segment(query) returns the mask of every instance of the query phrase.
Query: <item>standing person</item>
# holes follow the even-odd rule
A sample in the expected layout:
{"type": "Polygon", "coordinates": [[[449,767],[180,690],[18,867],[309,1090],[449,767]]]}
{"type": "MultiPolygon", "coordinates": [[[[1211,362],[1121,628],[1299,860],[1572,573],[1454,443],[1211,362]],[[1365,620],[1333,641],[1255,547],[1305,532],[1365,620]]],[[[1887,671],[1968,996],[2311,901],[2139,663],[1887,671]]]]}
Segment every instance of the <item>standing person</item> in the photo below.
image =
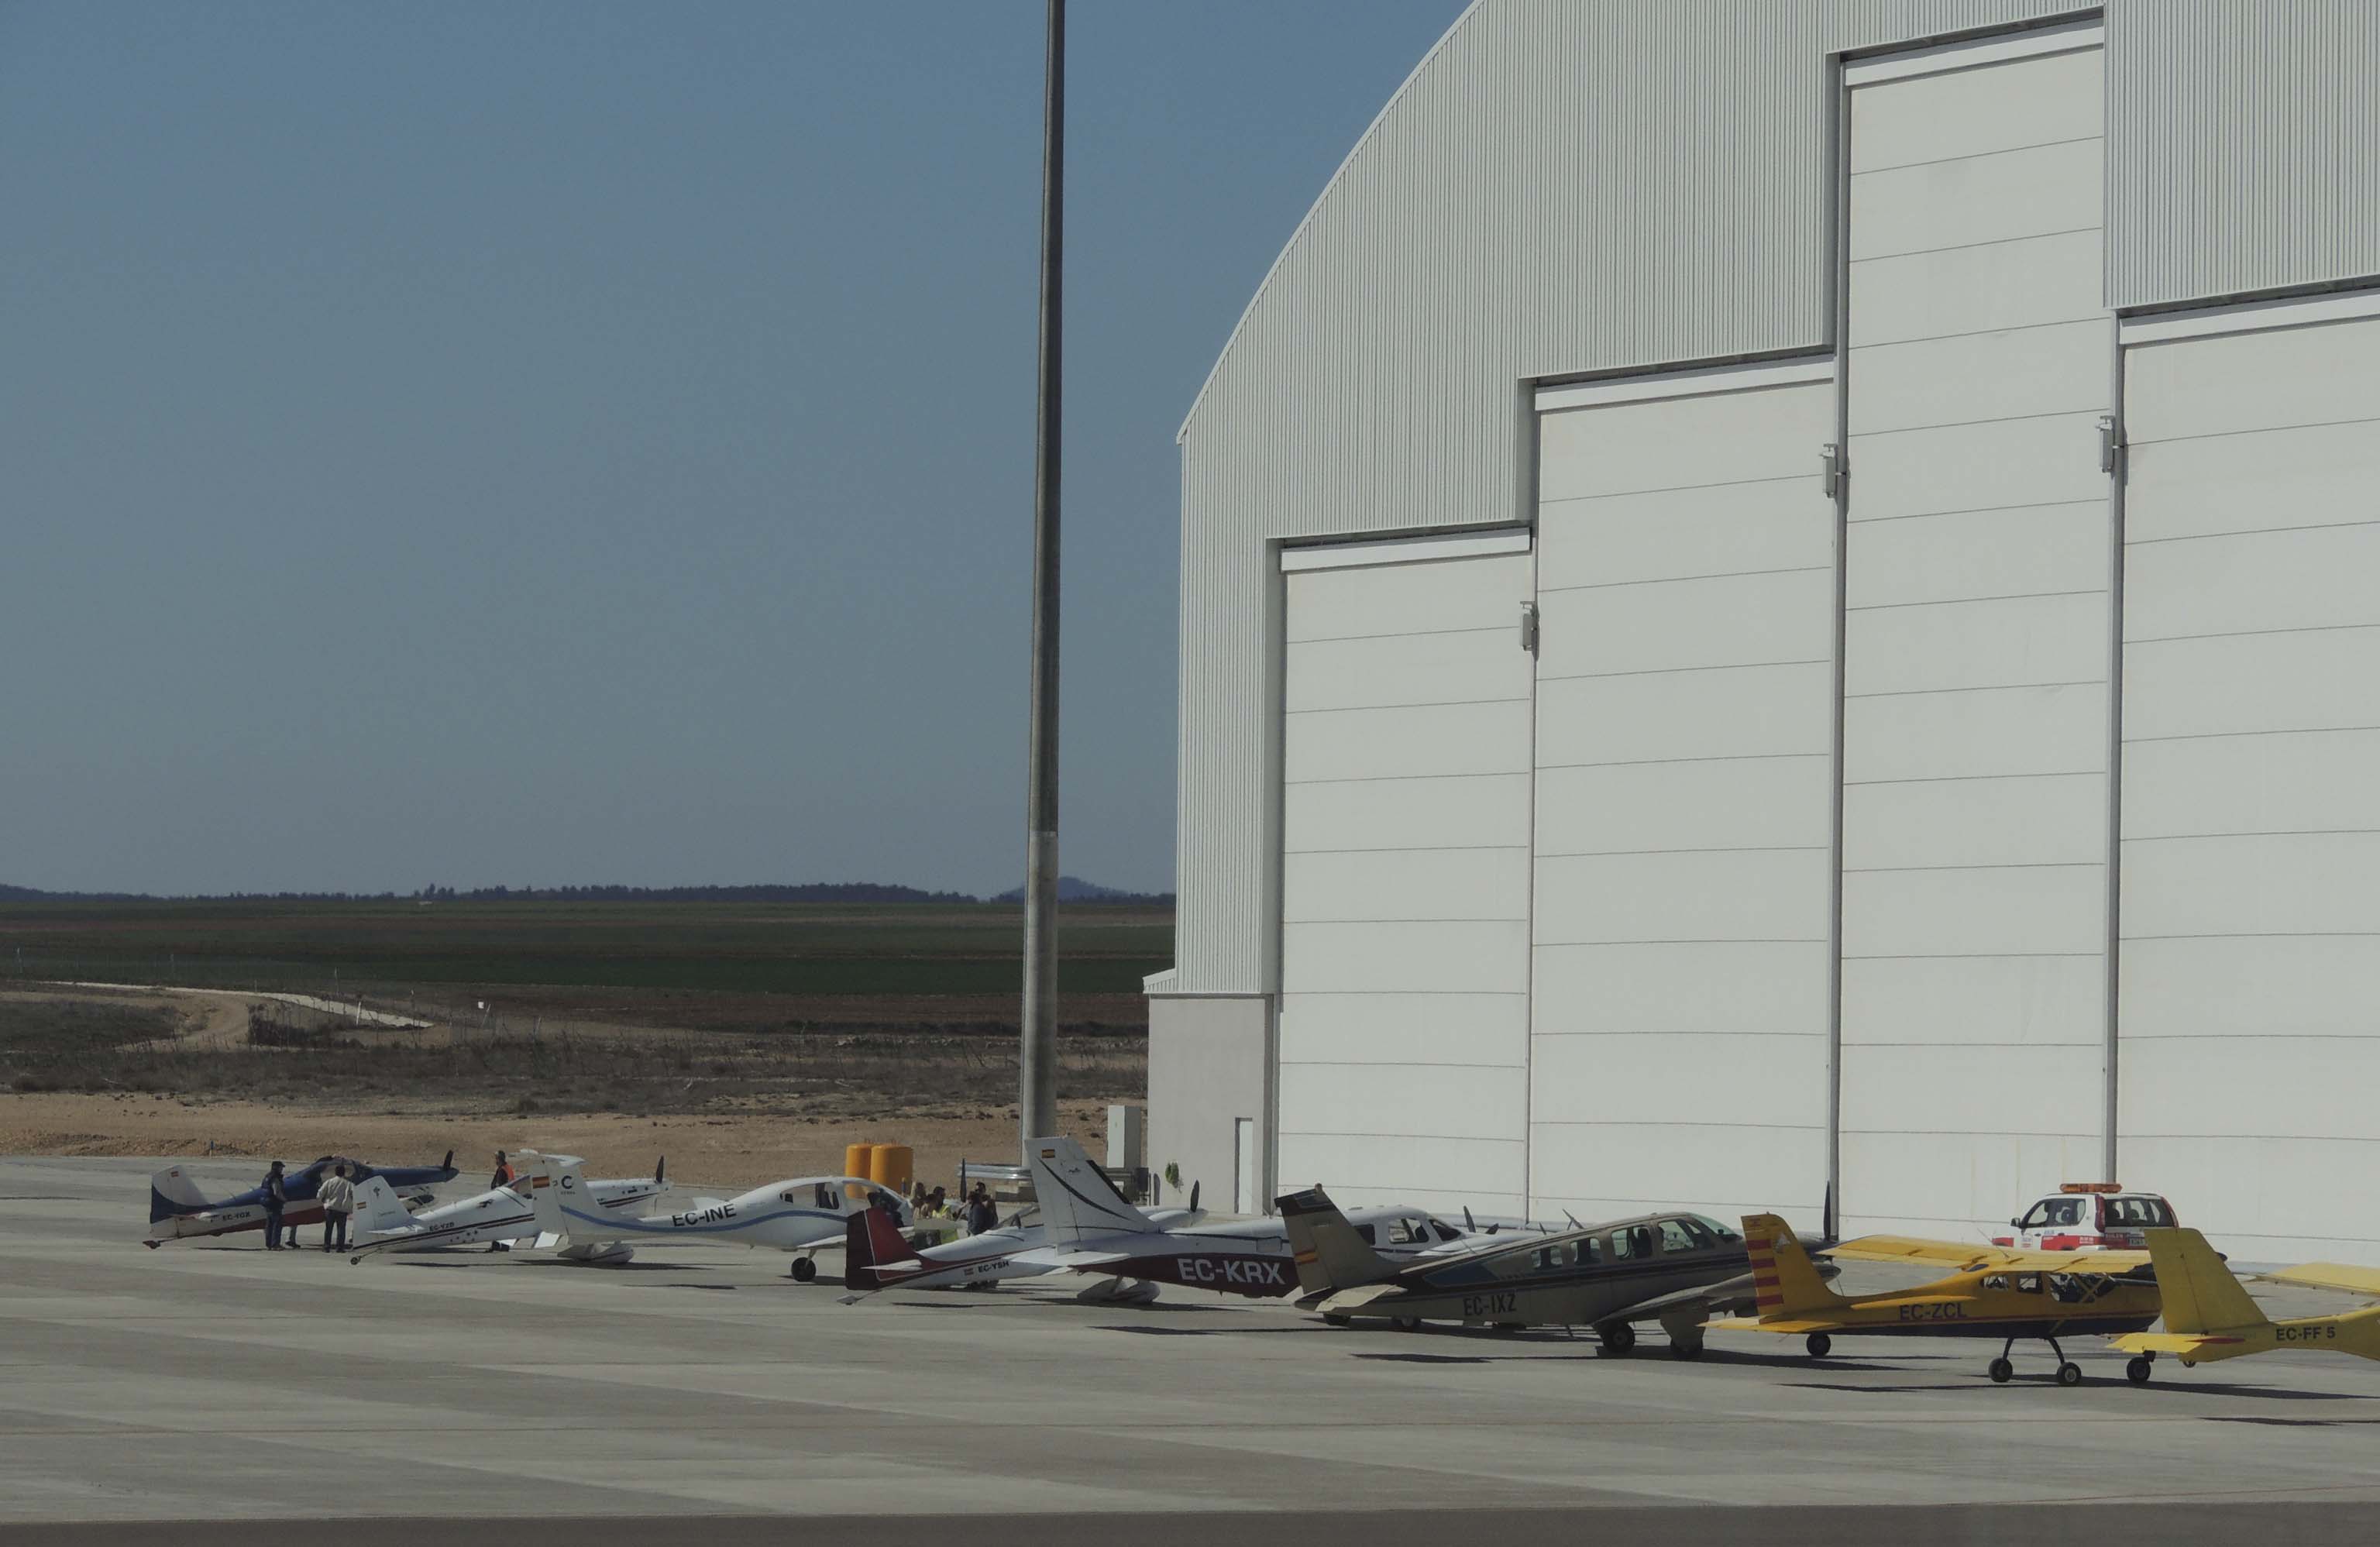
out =
{"type": "Polygon", "coordinates": [[[990,1197],[985,1183],[978,1182],[969,1195],[966,1206],[966,1223],[968,1235],[980,1235],[988,1233],[995,1227],[997,1223],[997,1209],[990,1197]]]}
{"type": "Polygon", "coordinates": [[[286,1202],[286,1191],[284,1163],[276,1159],[270,1164],[269,1170],[261,1185],[262,1205],[265,1211],[266,1250],[282,1251],[283,1218],[286,1202]]]}
{"type": "Polygon", "coordinates": [[[334,1166],[332,1176],[322,1182],[318,1194],[323,1212],[323,1237],[322,1249],[326,1251],[346,1250],[348,1243],[348,1224],[355,1203],[355,1187],[348,1178],[348,1166],[343,1162],[334,1166]]]}
{"type": "MultiPolygon", "coordinates": [[[[509,1164],[506,1152],[500,1148],[495,1154],[496,1166],[491,1180],[489,1190],[507,1187],[516,1179],[516,1172],[509,1164]]],[[[488,1249],[489,1252],[508,1252],[509,1247],[506,1242],[491,1240],[488,1249]]]]}

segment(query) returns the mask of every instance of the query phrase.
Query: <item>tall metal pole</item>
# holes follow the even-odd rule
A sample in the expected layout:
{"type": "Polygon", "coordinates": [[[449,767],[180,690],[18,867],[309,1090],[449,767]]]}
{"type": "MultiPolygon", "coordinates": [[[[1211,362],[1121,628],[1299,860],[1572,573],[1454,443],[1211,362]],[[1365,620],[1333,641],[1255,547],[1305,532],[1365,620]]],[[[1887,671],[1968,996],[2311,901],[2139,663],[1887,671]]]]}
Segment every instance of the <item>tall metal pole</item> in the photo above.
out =
{"type": "Polygon", "coordinates": [[[1028,846],[1024,931],[1024,976],[1020,1049],[1020,1140],[1026,1142],[1056,1131],[1056,1013],[1059,803],[1060,524],[1064,37],[1064,0],[1048,0],[1035,513],[1035,556],[1027,826],[1028,846]]]}

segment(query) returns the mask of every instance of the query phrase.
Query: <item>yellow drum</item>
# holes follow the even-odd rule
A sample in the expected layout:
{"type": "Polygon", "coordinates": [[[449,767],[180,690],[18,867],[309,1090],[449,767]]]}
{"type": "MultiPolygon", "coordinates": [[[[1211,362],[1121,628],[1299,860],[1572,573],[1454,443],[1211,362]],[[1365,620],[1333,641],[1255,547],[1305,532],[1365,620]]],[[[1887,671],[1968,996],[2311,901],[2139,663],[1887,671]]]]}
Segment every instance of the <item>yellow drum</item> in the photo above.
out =
{"type": "Polygon", "coordinates": [[[856,1142],[846,1145],[844,1175],[863,1178],[872,1178],[873,1154],[878,1146],[868,1142],[856,1142]]]}
{"type": "Polygon", "coordinates": [[[905,1144],[881,1143],[872,1146],[871,1170],[865,1174],[890,1190],[905,1197],[910,1189],[913,1178],[914,1154],[912,1147],[905,1144]]]}

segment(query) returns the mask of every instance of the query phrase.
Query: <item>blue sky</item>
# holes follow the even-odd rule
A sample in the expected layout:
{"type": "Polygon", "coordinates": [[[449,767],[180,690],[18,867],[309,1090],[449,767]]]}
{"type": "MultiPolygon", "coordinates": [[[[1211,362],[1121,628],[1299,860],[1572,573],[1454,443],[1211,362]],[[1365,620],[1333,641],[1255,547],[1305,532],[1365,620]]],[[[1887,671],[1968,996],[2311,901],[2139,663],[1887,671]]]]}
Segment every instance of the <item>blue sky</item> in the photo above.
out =
{"type": "MultiPolygon", "coordinates": [[[[946,4],[42,4],[0,6],[0,883],[156,892],[870,878],[990,892],[1021,878],[1042,8],[1014,0],[946,4]]],[[[1454,0],[1076,0],[1071,27],[1063,868],[1118,886],[1170,887],[1173,850],[1177,427],[1263,271],[1365,125],[1460,8],[1454,0]]]]}

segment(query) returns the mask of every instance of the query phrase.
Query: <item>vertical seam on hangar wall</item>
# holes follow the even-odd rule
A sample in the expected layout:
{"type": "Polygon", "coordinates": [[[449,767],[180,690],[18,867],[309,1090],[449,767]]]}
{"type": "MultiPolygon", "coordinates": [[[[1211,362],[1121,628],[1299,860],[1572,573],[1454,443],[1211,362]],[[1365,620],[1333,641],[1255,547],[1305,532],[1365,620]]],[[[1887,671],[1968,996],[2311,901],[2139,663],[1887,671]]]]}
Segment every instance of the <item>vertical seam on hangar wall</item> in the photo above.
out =
{"type": "Polygon", "coordinates": [[[1822,1231],[1833,1236],[1843,1215],[1841,1157],[1843,984],[1845,719],[1848,608],[1849,445],[1850,344],[1849,340],[1850,91],[1840,54],[1826,60],[1830,156],[1828,242],[1829,318],[1835,360],[1834,424],[1837,476],[1833,497],[1835,523],[1831,778],[1831,814],[1828,936],[1828,1034],[1827,1062],[1827,1187],[1822,1231]]]}
{"type": "Polygon", "coordinates": [[[2109,606],[2106,885],[2106,978],[2103,1166],[2102,1181],[2119,1178],[2119,1154],[2122,817],[2125,536],[2128,461],[2124,389],[2124,349],[2119,327],[2110,324],[2110,426],[2108,453],[2109,606]]]}

